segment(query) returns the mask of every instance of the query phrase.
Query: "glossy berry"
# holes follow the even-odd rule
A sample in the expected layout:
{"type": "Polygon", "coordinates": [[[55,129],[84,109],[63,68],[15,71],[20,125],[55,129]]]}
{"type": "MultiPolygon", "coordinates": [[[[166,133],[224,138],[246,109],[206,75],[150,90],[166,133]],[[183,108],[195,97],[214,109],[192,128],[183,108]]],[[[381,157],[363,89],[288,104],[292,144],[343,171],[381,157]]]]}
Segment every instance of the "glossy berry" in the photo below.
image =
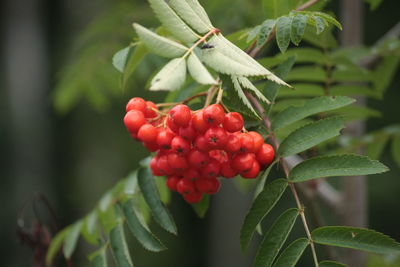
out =
{"type": "Polygon", "coordinates": [[[161,176],[165,174],[158,169],[157,164],[158,159],[159,158],[155,157],[150,161],[150,167],[154,176],[161,176]]]}
{"type": "Polygon", "coordinates": [[[254,148],[254,141],[252,136],[247,133],[240,133],[239,136],[241,145],[239,151],[243,153],[249,152],[253,152],[254,148]]]}
{"type": "Polygon", "coordinates": [[[212,150],[210,151],[209,152],[209,156],[214,159],[218,161],[218,162],[222,164],[223,163],[229,160],[228,155],[224,150],[212,150]]]}
{"type": "Polygon", "coordinates": [[[151,143],[153,142],[147,143],[148,142],[143,142],[143,146],[148,150],[151,152],[155,152],[159,150],[159,145],[158,147],[157,143],[151,143]]]}
{"type": "Polygon", "coordinates": [[[214,194],[218,192],[220,188],[220,181],[216,178],[202,178],[195,181],[195,183],[196,189],[200,192],[206,194],[214,194]]]}
{"type": "Polygon", "coordinates": [[[234,153],[238,151],[241,147],[241,139],[237,136],[239,135],[234,134],[230,134],[228,137],[227,143],[225,144],[224,148],[227,152],[234,153]]]}
{"type": "Polygon", "coordinates": [[[180,136],[176,136],[172,139],[171,143],[171,147],[172,151],[178,154],[182,155],[186,155],[190,151],[191,147],[190,143],[181,137],[180,136]]]}
{"type": "Polygon", "coordinates": [[[155,110],[158,110],[158,108],[155,103],[154,103],[151,101],[146,101],[146,106],[144,112],[144,113],[145,118],[153,118],[157,117],[157,114],[155,110]]]}
{"type": "Polygon", "coordinates": [[[233,157],[232,160],[231,167],[240,172],[248,170],[251,168],[255,159],[254,158],[254,154],[250,153],[245,153],[241,154],[238,154],[233,157]]]}
{"type": "Polygon", "coordinates": [[[175,171],[172,169],[168,163],[168,157],[167,155],[163,155],[159,157],[157,161],[157,166],[158,172],[162,173],[164,175],[170,175],[174,174],[175,171]]]}
{"type": "Polygon", "coordinates": [[[194,145],[196,149],[204,152],[209,151],[211,149],[208,141],[204,135],[201,135],[197,136],[194,142],[194,145]]]}
{"type": "Polygon", "coordinates": [[[263,139],[262,135],[254,131],[250,131],[249,133],[248,131],[248,135],[252,136],[254,145],[252,152],[255,153],[261,148],[264,143],[264,139],[263,139]]]}
{"type": "Polygon", "coordinates": [[[192,193],[196,191],[194,182],[191,180],[182,178],[182,179],[179,180],[176,186],[178,192],[183,195],[192,193]]]}
{"type": "Polygon", "coordinates": [[[173,132],[177,134],[179,134],[179,126],[175,124],[171,117],[167,117],[167,119],[166,123],[169,129],[173,132]]]}
{"type": "Polygon", "coordinates": [[[152,125],[150,124],[144,124],[139,130],[137,135],[139,140],[140,140],[147,143],[156,143],[156,141],[158,133],[158,129],[152,125]]]}
{"type": "Polygon", "coordinates": [[[169,176],[166,181],[166,184],[168,188],[172,191],[177,191],[177,184],[180,180],[181,178],[178,176],[169,176]]]}
{"type": "Polygon", "coordinates": [[[167,156],[168,158],[168,165],[174,170],[178,172],[182,172],[187,169],[188,169],[189,166],[187,161],[186,158],[175,153],[172,153],[167,156]]]}
{"type": "Polygon", "coordinates": [[[214,104],[207,107],[203,110],[203,118],[205,122],[212,126],[217,126],[221,123],[222,123],[225,117],[225,113],[223,108],[221,105],[217,104],[214,104]]]}
{"type": "Polygon", "coordinates": [[[137,133],[140,128],[146,123],[146,121],[142,112],[137,110],[129,110],[131,111],[127,112],[124,118],[124,123],[126,127],[130,133],[137,133]]]}
{"type": "Polygon", "coordinates": [[[209,127],[210,125],[207,123],[206,122],[203,117],[203,112],[202,110],[194,114],[191,120],[191,123],[196,132],[200,133],[204,133],[209,127]]]}
{"type": "Polygon", "coordinates": [[[235,132],[242,130],[242,129],[244,125],[244,121],[242,115],[237,112],[230,112],[226,114],[225,115],[223,122],[223,126],[225,130],[232,133],[235,132]]]}
{"type": "Polygon", "coordinates": [[[204,135],[207,141],[209,147],[213,149],[223,148],[223,146],[227,143],[228,139],[228,135],[224,129],[219,127],[211,127],[206,131],[204,135]]]}
{"type": "Polygon", "coordinates": [[[219,175],[220,169],[220,164],[217,160],[213,159],[211,159],[211,161],[201,169],[201,173],[203,177],[209,177],[207,178],[216,177],[219,175]]]}
{"type": "Polygon", "coordinates": [[[200,202],[202,198],[202,193],[196,191],[183,195],[184,200],[189,203],[191,204],[200,202]]]}
{"type": "Polygon", "coordinates": [[[252,179],[257,177],[260,171],[260,165],[256,159],[253,163],[252,167],[248,170],[244,171],[240,173],[243,178],[252,179]]]}
{"type": "Polygon", "coordinates": [[[220,174],[224,177],[227,178],[232,178],[234,177],[239,173],[231,167],[231,163],[232,162],[228,161],[221,164],[220,174]]]}
{"type": "Polygon", "coordinates": [[[187,169],[184,173],[183,171],[183,178],[188,179],[194,181],[199,179],[201,175],[200,175],[199,171],[195,170],[197,169],[189,168],[191,169],[187,169]]]}
{"type": "Polygon", "coordinates": [[[175,136],[176,135],[169,130],[167,129],[162,129],[158,134],[156,141],[157,145],[162,149],[166,150],[171,149],[171,144],[172,140],[175,136]]]}
{"type": "Polygon", "coordinates": [[[191,119],[191,111],[189,107],[185,105],[181,104],[176,106],[169,111],[169,115],[172,119],[175,124],[179,126],[187,126],[189,123],[191,119]]]}
{"type": "Polygon", "coordinates": [[[194,168],[199,169],[203,167],[209,163],[211,159],[210,159],[209,155],[205,152],[204,152],[197,150],[193,150],[189,152],[188,157],[189,165],[194,168]]]}
{"type": "Polygon", "coordinates": [[[179,128],[179,136],[180,136],[186,140],[189,141],[195,140],[194,139],[197,135],[197,134],[194,128],[190,124],[184,127],[179,128]]]}
{"type": "Polygon", "coordinates": [[[256,154],[256,158],[258,162],[262,165],[267,165],[271,164],[275,156],[275,154],[274,150],[272,146],[268,144],[263,144],[261,148],[256,154]]]}
{"type": "Polygon", "coordinates": [[[130,99],[126,106],[126,112],[128,112],[132,110],[136,110],[140,111],[144,113],[146,108],[146,101],[143,99],[139,97],[135,97],[135,98],[130,99]]]}

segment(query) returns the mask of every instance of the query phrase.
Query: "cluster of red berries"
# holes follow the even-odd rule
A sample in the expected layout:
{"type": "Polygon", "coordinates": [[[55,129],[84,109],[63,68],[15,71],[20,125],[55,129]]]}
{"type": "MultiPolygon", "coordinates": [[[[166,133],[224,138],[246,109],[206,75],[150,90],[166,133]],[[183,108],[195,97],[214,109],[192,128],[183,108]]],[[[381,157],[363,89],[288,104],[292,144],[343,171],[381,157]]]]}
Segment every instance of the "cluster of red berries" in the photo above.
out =
{"type": "Polygon", "coordinates": [[[132,137],[142,142],[149,151],[157,152],[156,156],[151,160],[150,166],[154,176],[167,176],[166,184],[170,190],[179,192],[188,203],[195,203],[200,201],[203,194],[214,194],[218,192],[220,187],[220,182],[216,177],[232,178],[238,175],[250,179],[257,177],[261,169],[266,167],[274,160],[274,150],[271,145],[264,143],[263,137],[255,131],[243,132],[244,120],[240,113],[234,112],[225,113],[223,107],[218,104],[213,104],[201,110],[193,111],[187,106],[183,104],[179,104],[170,109],[167,114],[159,110],[153,102],[136,97],[130,100],[125,108],[127,112],[124,118],[124,122],[132,137]]]}

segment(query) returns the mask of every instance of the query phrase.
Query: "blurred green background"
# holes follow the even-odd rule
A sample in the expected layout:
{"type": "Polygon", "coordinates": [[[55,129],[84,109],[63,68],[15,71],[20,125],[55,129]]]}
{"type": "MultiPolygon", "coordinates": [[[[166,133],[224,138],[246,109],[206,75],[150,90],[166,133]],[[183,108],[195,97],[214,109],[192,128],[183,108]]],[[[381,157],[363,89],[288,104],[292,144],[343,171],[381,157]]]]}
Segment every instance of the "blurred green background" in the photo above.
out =
{"type": "MultiPolygon", "coordinates": [[[[1,19],[0,68],[0,139],[1,155],[0,166],[1,210],[0,244],[1,266],[32,266],[32,250],[17,239],[17,220],[29,227],[34,217],[33,209],[44,223],[51,224],[51,219],[42,202],[33,200],[38,193],[45,195],[57,216],[58,224],[62,227],[85,215],[96,203],[103,193],[137,166],[139,160],[147,155],[141,145],[132,141],[126,131],[122,122],[125,104],[132,96],[140,96],[157,102],[162,100],[165,94],[145,91],[145,84],[150,74],[159,67],[162,59],[152,56],[146,58],[124,90],[120,89],[120,75],[111,65],[112,54],[130,44],[134,35],[131,23],[135,21],[151,28],[159,25],[145,0],[104,0],[88,1],[68,0],[3,0],[0,4],[1,19]]],[[[205,219],[198,219],[189,206],[174,194],[171,209],[178,225],[179,235],[174,237],[152,226],[169,249],[159,254],[148,253],[132,239],[131,248],[136,266],[231,266],[249,266],[254,250],[247,255],[240,254],[238,237],[241,224],[250,199],[230,182],[224,182],[221,193],[213,198],[210,211],[205,219]]],[[[392,171],[369,179],[369,206],[370,227],[400,240],[400,216],[398,207],[400,203],[400,171],[387,152],[382,160],[392,171]]],[[[215,26],[226,34],[261,23],[264,19],[261,1],[203,0],[203,4],[215,26]]],[[[399,20],[398,12],[400,5],[398,0],[385,0],[381,6],[372,13],[365,4],[365,45],[371,45],[399,20]]],[[[398,73],[382,101],[369,101],[372,107],[381,111],[383,116],[368,120],[368,130],[378,129],[390,124],[399,123],[400,77],[398,73]]],[[[74,259],[74,266],[86,266],[85,254],[94,249],[82,242],[74,259]]],[[[288,201],[280,206],[270,218],[274,217],[286,207],[293,204],[291,197],[287,196],[288,201]]],[[[330,1],[327,7],[337,13],[339,1],[330,1]]],[[[302,266],[308,266],[306,256],[302,266]]],[[[302,228],[298,227],[297,232],[301,234],[302,228]]]]}

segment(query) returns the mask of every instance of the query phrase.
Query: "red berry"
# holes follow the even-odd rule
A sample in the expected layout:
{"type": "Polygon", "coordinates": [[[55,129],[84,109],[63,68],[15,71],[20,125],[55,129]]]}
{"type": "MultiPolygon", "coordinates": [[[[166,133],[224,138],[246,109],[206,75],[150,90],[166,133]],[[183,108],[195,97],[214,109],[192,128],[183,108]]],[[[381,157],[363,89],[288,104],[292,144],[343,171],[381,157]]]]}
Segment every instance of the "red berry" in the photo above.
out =
{"type": "Polygon", "coordinates": [[[247,133],[253,137],[254,147],[252,152],[256,153],[262,146],[264,142],[264,138],[257,132],[253,131],[251,131],[247,133]]]}
{"type": "Polygon", "coordinates": [[[153,118],[157,117],[157,114],[155,110],[158,110],[158,108],[155,103],[154,103],[151,101],[146,101],[146,106],[144,112],[144,113],[145,118],[153,118]]]}
{"type": "Polygon", "coordinates": [[[175,124],[179,126],[187,126],[189,123],[191,119],[191,111],[189,107],[185,105],[181,104],[180,104],[176,106],[169,111],[169,115],[172,119],[175,124]]]}
{"type": "Polygon", "coordinates": [[[231,163],[228,161],[221,164],[221,168],[220,173],[223,177],[228,178],[232,178],[236,176],[238,174],[236,170],[235,170],[231,167],[231,163]]]}
{"type": "Polygon", "coordinates": [[[196,131],[200,133],[204,133],[209,127],[210,126],[203,118],[203,110],[200,110],[200,111],[194,114],[191,120],[191,123],[193,127],[196,131]]]}
{"type": "Polygon", "coordinates": [[[242,115],[237,112],[230,112],[226,114],[225,113],[225,117],[223,121],[223,126],[225,130],[232,133],[235,132],[242,130],[242,129],[244,125],[244,121],[242,115]]]}
{"type": "Polygon", "coordinates": [[[193,150],[189,152],[188,156],[188,160],[191,167],[198,169],[203,167],[209,163],[211,159],[210,158],[208,154],[204,152],[196,150],[193,150]]]}
{"type": "Polygon", "coordinates": [[[181,155],[185,155],[190,151],[191,147],[190,143],[181,137],[180,136],[176,136],[172,139],[171,144],[171,149],[176,153],[181,155]]]}
{"type": "Polygon", "coordinates": [[[175,124],[171,117],[167,117],[167,123],[166,123],[169,129],[173,132],[177,134],[179,133],[179,126],[175,124]]]}
{"type": "Polygon", "coordinates": [[[219,163],[223,163],[227,161],[228,161],[228,157],[227,153],[223,150],[213,150],[209,151],[209,156],[214,159],[218,161],[219,163]]]}
{"type": "Polygon", "coordinates": [[[246,133],[240,133],[239,136],[241,144],[239,151],[243,153],[249,152],[253,152],[254,148],[254,141],[252,136],[246,133]]]}
{"type": "Polygon", "coordinates": [[[166,184],[168,188],[172,191],[177,191],[177,184],[181,178],[177,176],[169,176],[166,181],[166,184]]]}
{"type": "Polygon", "coordinates": [[[205,122],[212,126],[217,126],[224,121],[225,114],[224,110],[222,106],[218,104],[214,104],[204,108],[203,113],[203,118],[205,122]]]}
{"type": "Polygon", "coordinates": [[[208,142],[205,136],[204,135],[201,135],[197,136],[194,142],[194,145],[198,150],[203,151],[205,152],[210,150],[210,147],[208,142]]]}
{"type": "Polygon", "coordinates": [[[159,145],[158,147],[157,143],[152,143],[144,142],[143,144],[145,148],[151,152],[157,152],[155,151],[159,150],[159,145]]]}
{"type": "Polygon", "coordinates": [[[189,194],[196,191],[195,189],[195,185],[193,181],[188,179],[184,179],[184,178],[179,180],[176,186],[178,192],[183,195],[188,194],[189,194]]]}
{"type": "Polygon", "coordinates": [[[234,153],[238,151],[241,147],[241,141],[237,134],[231,134],[228,136],[228,140],[224,147],[224,148],[227,152],[234,153]]]}
{"type": "Polygon", "coordinates": [[[220,164],[217,160],[213,159],[211,159],[211,161],[200,170],[203,177],[207,177],[211,178],[212,177],[216,177],[219,175],[220,169],[220,164]]]}
{"type": "Polygon", "coordinates": [[[194,128],[189,124],[188,126],[183,127],[179,128],[179,134],[180,136],[188,141],[192,141],[196,136],[197,134],[194,128]]]}
{"type": "Polygon", "coordinates": [[[146,123],[143,113],[141,111],[133,110],[129,110],[131,111],[127,112],[124,118],[124,123],[126,127],[130,133],[137,133],[138,131],[141,127],[143,125],[146,123]]]}
{"type": "Polygon", "coordinates": [[[193,168],[186,170],[183,174],[183,178],[189,179],[193,181],[194,181],[200,178],[200,173],[195,169],[191,169],[193,168]]]}
{"type": "Polygon", "coordinates": [[[273,148],[271,145],[264,143],[261,148],[256,154],[256,158],[258,162],[262,165],[267,165],[271,164],[275,156],[275,153],[273,148]]]}
{"type": "Polygon", "coordinates": [[[219,127],[211,127],[206,131],[205,135],[204,135],[208,143],[209,147],[214,149],[221,148],[227,143],[228,139],[228,135],[224,129],[219,127]]]}
{"type": "Polygon", "coordinates": [[[195,185],[197,190],[202,193],[207,194],[214,194],[218,192],[220,188],[220,182],[217,178],[213,177],[214,178],[202,178],[195,181],[195,185]]]}
{"type": "Polygon", "coordinates": [[[197,203],[201,201],[202,197],[202,193],[196,191],[194,192],[193,192],[183,195],[183,199],[184,198],[186,202],[191,203],[197,203]]]}
{"type": "Polygon", "coordinates": [[[255,160],[252,165],[251,169],[241,172],[240,171],[241,176],[248,179],[252,179],[257,177],[260,171],[260,167],[259,163],[255,160]]]}
{"type": "Polygon", "coordinates": [[[163,155],[159,157],[157,161],[157,167],[158,171],[164,175],[170,175],[174,174],[175,171],[172,169],[168,163],[168,157],[167,155],[163,155]]]}
{"type": "Polygon", "coordinates": [[[169,129],[162,129],[158,134],[156,141],[158,145],[161,149],[167,150],[171,148],[171,144],[172,140],[175,136],[169,129]]]}
{"type": "Polygon", "coordinates": [[[148,143],[156,143],[156,141],[158,133],[158,129],[152,125],[150,124],[145,124],[139,129],[138,134],[138,138],[142,141],[148,143]]]}
{"type": "Polygon", "coordinates": [[[172,153],[168,155],[168,163],[171,168],[179,172],[181,172],[185,170],[189,167],[186,158],[174,153],[172,153]]]}
{"type": "Polygon", "coordinates": [[[250,153],[246,153],[242,154],[238,154],[233,157],[232,160],[231,167],[240,172],[248,170],[253,166],[254,158],[254,154],[250,153]]]}
{"type": "Polygon", "coordinates": [[[155,157],[151,159],[150,163],[150,167],[154,176],[161,176],[165,174],[159,170],[157,166],[157,163],[158,159],[159,158],[155,157]]]}
{"type": "Polygon", "coordinates": [[[140,111],[144,113],[145,112],[146,104],[145,100],[139,97],[135,97],[135,98],[130,99],[126,106],[126,112],[129,112],[131,110],[136,110],[140,111]]]}

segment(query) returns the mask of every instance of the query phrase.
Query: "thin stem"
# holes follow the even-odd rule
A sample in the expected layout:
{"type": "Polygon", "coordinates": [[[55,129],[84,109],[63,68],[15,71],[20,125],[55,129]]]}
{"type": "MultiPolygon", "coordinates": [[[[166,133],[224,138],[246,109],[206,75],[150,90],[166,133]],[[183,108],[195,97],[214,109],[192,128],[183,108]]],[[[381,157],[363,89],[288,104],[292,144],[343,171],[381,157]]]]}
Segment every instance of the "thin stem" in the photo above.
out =
{"type": "Polygon", "coordinates": [[[208,37],[213,34],[216,34],[220,32],[220,30],[216,28],[213,28],[198,40],[191,46],[183,56],[183,58],[186,58],[197,46],[203,42],[205,42],[208,37]]]}

